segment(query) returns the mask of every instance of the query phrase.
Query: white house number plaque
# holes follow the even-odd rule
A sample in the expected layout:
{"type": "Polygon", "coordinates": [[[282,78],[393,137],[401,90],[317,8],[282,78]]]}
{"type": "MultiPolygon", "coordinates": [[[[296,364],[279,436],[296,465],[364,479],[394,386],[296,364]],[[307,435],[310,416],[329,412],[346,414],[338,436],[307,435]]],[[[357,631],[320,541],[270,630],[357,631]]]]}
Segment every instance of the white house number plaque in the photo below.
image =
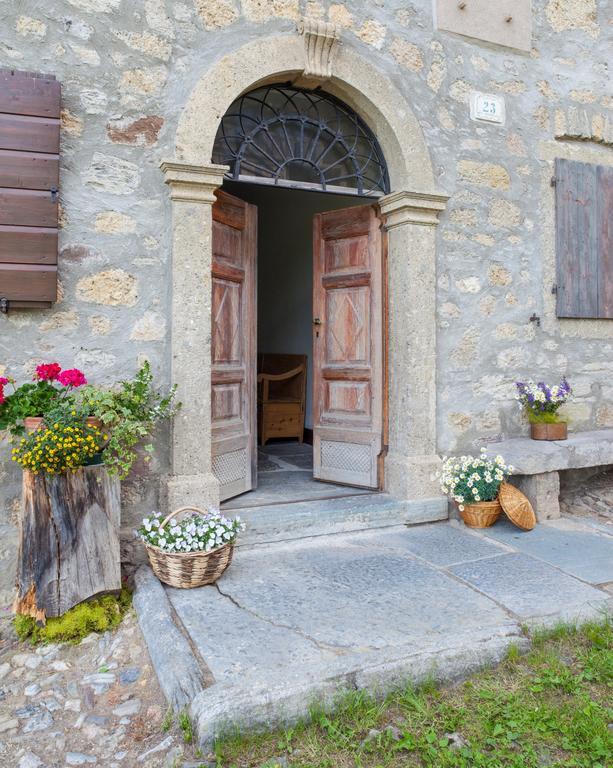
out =
{"type": "Polygon", "coordinates": [[[477,92],[472,92],[470,99],[470,116],[472,120],[489,122],[503,124],[505,120],[505,103],[503,98],[499,96],[477,92]]]}

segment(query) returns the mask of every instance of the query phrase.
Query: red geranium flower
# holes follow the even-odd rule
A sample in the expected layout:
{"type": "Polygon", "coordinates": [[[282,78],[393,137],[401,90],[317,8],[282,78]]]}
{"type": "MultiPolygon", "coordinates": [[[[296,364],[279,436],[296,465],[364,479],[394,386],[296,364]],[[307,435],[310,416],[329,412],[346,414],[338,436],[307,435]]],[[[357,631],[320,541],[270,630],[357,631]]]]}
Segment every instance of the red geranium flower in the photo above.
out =
{"type": "Polygon", "coordinates": [[[49,364],[42,364],[37,366],[36,373],[34,378],[40,381],[55,381],[58,377],[61,371],[61,366],[57,363],[51,363],[49,364]]]}
{"type": "Polygon", "coordinates": [[[68,387],[78,387],[87,384],[87,381],[83,373],[77,369],[69,369],[61,372],[57,377],[58,382],[62,385],[68,387]]]}
{"type": "Polygon", "coordinates": [[[4,377],[0,377],[0,406],[4,403],[6,399],[4,393],[4,386],[9,383],[9,379],[4,377]]]}

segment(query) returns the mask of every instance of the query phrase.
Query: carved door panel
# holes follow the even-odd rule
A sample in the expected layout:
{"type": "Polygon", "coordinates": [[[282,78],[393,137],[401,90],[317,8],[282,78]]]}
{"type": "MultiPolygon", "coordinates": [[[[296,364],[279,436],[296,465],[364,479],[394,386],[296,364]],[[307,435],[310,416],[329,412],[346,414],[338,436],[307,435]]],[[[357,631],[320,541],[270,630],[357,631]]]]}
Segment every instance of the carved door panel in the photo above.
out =
{"type": "Polygon", "coordinates": [[[378,457],[383,449],[383,272],[382,231],[374,206],[361,206],[319,214],[314,217],[314,322],[313,326],[314,364],[314,476],[319,479],[373,488],[379,487],[378,457]]]}
{"type": "Polygon", "coordinates": [[[257,458],[256,435],[256,284],[257,207],[219,190],[213,207],[212,266],[212,383],[211,402],[213,471],[220,484],[220,500],[224,500],[250,490],[256,485],[257,458]]]}

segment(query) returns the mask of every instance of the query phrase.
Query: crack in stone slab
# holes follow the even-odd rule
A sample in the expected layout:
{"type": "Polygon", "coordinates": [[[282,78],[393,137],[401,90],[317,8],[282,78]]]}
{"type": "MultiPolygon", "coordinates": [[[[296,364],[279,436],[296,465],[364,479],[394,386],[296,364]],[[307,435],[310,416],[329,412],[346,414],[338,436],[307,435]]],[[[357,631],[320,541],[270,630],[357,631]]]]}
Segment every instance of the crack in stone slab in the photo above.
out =
{"type": "Polygon", "coordinates": [[[331,652],[338,656],[342,656],[350,652],[375,651],[380,649],[372,647],[357,647],[345,645],[335,645],[322,642],[312,637],[298,628],[290,625],[274,621],[241,604],[230,594],[222,591],[216,582],[215,586],[220,595],[226,598],[238,609],[247,613],[259,620],[276,628],[288,630],[296,634],[311,643],[319,650],[331,652]]]}

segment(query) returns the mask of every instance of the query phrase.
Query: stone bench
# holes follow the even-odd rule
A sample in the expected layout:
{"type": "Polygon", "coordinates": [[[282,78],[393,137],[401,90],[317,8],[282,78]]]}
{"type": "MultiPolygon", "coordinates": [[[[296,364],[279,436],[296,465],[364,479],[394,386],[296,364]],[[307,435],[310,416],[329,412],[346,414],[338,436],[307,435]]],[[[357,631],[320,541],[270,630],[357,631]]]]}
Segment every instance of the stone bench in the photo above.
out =
{"type": "Polygon", "coordinates": [[[489,456],[502,455],[506,463],[514,466],[513,483],[530,499],[539,521],[560,517],[559,495],[560,491],[559,471],[605,466],[613,464],[613,429],[571,433],[566,441],[538,441],[527,438],[514,438],[487,445],[489,456]]]}

